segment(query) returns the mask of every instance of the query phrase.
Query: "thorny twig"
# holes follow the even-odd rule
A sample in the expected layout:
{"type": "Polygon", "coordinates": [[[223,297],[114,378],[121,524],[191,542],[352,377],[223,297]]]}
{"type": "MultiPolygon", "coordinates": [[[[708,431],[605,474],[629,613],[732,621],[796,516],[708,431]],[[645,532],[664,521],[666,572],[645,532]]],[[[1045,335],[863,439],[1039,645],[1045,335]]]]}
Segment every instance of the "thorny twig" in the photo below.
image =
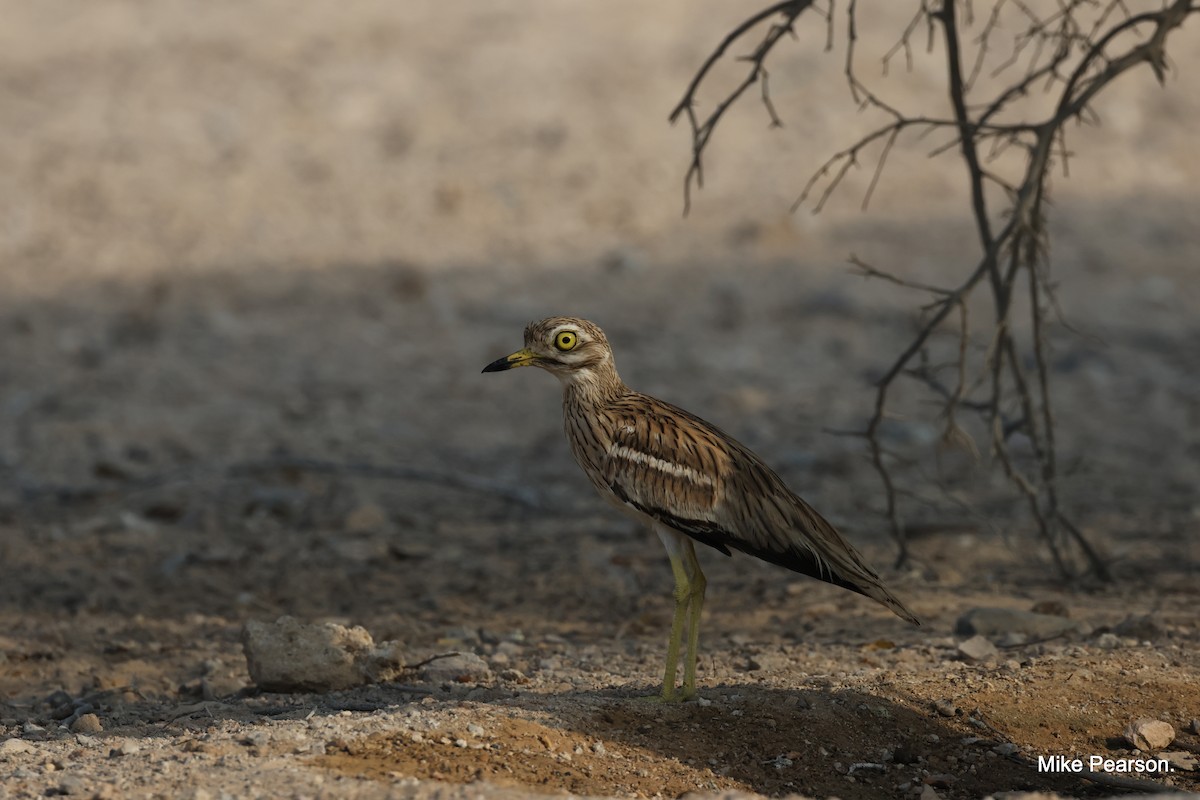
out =
{"type": "MultiPolygon", "coordinates": [[[[793,208],[814,198],[813,211],[818,213],[867,151],[876,153],[874,169],[862,204],[865,209],[896,143],[906,134],[946,132],[950,138],[930,155],[957,150],[964,166],[980,257],[956,287],[937,287],[910,281],[851,257],[857,272],[934,295],[916,332],[878,381],[872,415],[861,435],[867,440],[872,462],[885,490],[886,514],[903,563],[908,554],[898,499],[909,492],[897,483],[898,457],[883,447],[880,427],[890,417],[891,393],[900,377],[912,377],[936,393],[946,425],[942,443],[974,451],[974,442],[956,420],[959,410],[979,415],[991,431],[990,451],[1024,499],[1053,560],[1065,576],[1076,576],[1067,547],[1072,543],[1095,578],[1108,579],[1107,565],[1061,506],[1051,382],[1046,354],[1046,312],[1059,309],[1048,273],[1046,222],[1049,172],[1056,166],[1068,175],[1067,123],[1097,121],[1091,102],[1117,78],[1142,64],[1148,64],[1161,84],[1165,78],[1167,37],[1200,8],[1196,0],[1172,0],[1145,11],[1132,11],[1130,0],[1061,0],[1044,6],[1024,0],[995,0],[964,53],[964,37],[974,21],[970,3],[963,21],[956,0],[921,0],[895,45],[882,57],[885,76],[890,60],[902,52],[908,68],[913,66],[913,38],[924,27],[927,52],[933,53],[939,30],[953,117],[943,118],[910,113],[882,99],[857,74],[858,0],[847,2],[845,78],[854,103],[884,115],[888,121],[828,158],[805,183],[793,208]],[[955,310],[960,315],[954,387],[944,386],[928,365],[927,346],[933,335],[955,310]],[[970,348],[967,302],[981,283],[988,287],[993,316],[982,355],[970,348]],[[1019,64],[1023,67],[989,98],[978,99],[980,79],[994,55],[1000,61],[987,75],[994,80],[1019,64]],[[1013,149],[1024,154],[1025,165],[1013,181],[991,165],[1013,149]],[[1039,119],[1021,101],[1039,89],[1051,94],[1054,108],[1039,119]],[[1010,446],[1017,433],[1027,438],[1034,468],[1024,467],[1010,446]],[[1009,54],[996,54],[999,31],[1015,29],[1009,54]],[[998,188],[1008,206],[999,209],[989,187],[998,188]],[[1028,342],[1017,340],[1023,322],[1029,325],[1028,342]]],[[[797,1],[770,5],[732,30],[698,70],[670,119],[686,114],[692,127],[692,155],[684,186],[685,214],[693,185],[702,186],[702,156],[721,118],[752,83],[766,76],[765,60],[810,3],[797,1]],[[698,90],[729,46],[777,16],[749,58],[750,73],[702,122],[694,112],[698,90]]],[[[774,125],[781,121],[764,84],[763,100],[774,125]]],[[[826,14],[832,37],[833,2],[826,14]]]]}

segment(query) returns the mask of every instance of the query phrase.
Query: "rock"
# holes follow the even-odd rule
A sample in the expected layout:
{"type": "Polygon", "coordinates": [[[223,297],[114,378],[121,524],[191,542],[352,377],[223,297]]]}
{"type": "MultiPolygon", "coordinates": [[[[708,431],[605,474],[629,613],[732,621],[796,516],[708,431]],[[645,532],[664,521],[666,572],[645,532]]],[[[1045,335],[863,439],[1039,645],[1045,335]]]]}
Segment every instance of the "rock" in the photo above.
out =
{"type": "Polygon", "coordinates": [[[380,505],[368,503],[359,506],[352,510],[344,519],[343,526],[348,533],[359,534],[366,534],[380,532],[387,528],[389,521],[387,513],[380,505]]]}
{"type": "Polygon", "coordinates": [[[1171,751],[1167,752],[1159,752],[1156,756],[1166,760],[1174,769],[1189,771],[1195,771],[1200,765],[1196,754],[1184,751],[1171,751]]]}
{"type": "Polygon", "coordinates": [[[348,628],[333,623],[305,624],[285,615],[273,623],[248,621],[243,629],[242,640],[250,677],[261,690],[279,692],[320,692],[335,691],[395,677],[403,667],[396,642],[385,642],[377,647],[369,633],[361,627],[348,628]]]}
{"type": "Polygon", "coordinates": [[[942,789],[948,789],[958,780],[955,776],[948,773],[936,773],[924,777],[923,781],[926,785],[942,789]]]}
{"type": "Polygon", "coordinates": [[[946,717],[954,717],[958,711],[957,707],[952,702],[945,700],[935,701],[933,705],[934,710],[941,716],[946,717]]]}
{"type": "Polygon", "coordinates": [[[1112,629],[1117,636],[1134,638],[1140,641],[1153,641],[1162,637],[1164,632],[1151,615],[1130,615],[1112,629]]]}
{"type": "Polygon", "coordinates": [[[958,644],[958,651],[960,655],[973,661],[984,661],[998,657],[998,649],[983,635],[976,635],[958,644]]]}
{"type": "Polygon", "coordinates": [[[260,730],[255,730],[240,738],[238,742],[246,746],[261,749],[266,748],[270,743],[270,736],[266,731],[260,730]]]}
{"type": "Polygon", "coordinates": [[[924,785],[920,794],[920,800],[940,800],[940,796],[934,788],[929,785],[924,785]]]}
{"type": "Polygon", "coordinates": [[[79,716],[70,726],[70,730],[75,733],[89,734],[101,732],[103,729],[101,722],[97,715],[93,713],[86,713],[79,716]]]}
{"type": "Polygon", "coordinates": [[[524,648],[519,643],[511,641],[501,641],[496,647],[496,654],[511,657],[516,657],[522,655],[524,648]]]}
{"type": "Polygon", "coordinates": [[[978,635],[987,636],[998,636],[1008,633],[1024,634],[1031,639],[1048,639],[1078,630],[1078,624],[1063,617],[1005,608],[977,607],[967,612],[957,620],[955,632],[959,635],[968,636],[978,635]]]}
{"type": "Polygon", "coordinates": [[[1024,633],[1008,632],[999,637],[996,642],[997,647],[1009,648],[1018,647],[1027,644],[1028,638],[1024,633]]]}
{"type": "Polygon", "coordinates": [[[1114,650],[1120,648],[1122,645],[1121,639],[1116,635],[1112,633],[1106,632],[1097,637],[1095,641],[1096,646],[1104,650],[1114,650]]]}
{"type": "Polygon", "coordinates": [[[20,754],[32,752],[34,749],[33,745],[21,739],[15,738],[10,738],[0,743],[0,756],[4,756],[20,754]]]}
{"type": "Polygon", "coordinates": [[[524,684],[529,683],[529,680],[527,676],[519,670],[510,668],[502,671],[499,676],[503,681],[524,684]]]}
{"type": "Polygon", "coordinates": [[[446,657],[433,660],[421,668],[420,676],[424,681],[439,683],[452,682],[467,683],[485,680],[490,674],[490,670],[486,662],[478,656],[472,653],[457,653],[446,657]]]}
{"type": "Polygon", "coordinates": [[[1192,719],[1189,726],[1192,733],[1195,734],[1200,735],[1200,719],[1192,719]]]}
{"type": "Polygon", "coordinates": [[[1058,600],[1045,600],[1034,604],[1030,610],[1034,613],[1068,618],[1070,615],[1068,608],[1064,603],[1058,600]]]}
{"type": "Polygon", "coordinates": [[[116,758],[134,755],[140,751],[140,747],[137,742],[131,739],[125,739],[115,743],[114,747],[109,750],[109,758],[116,758]]]}
{"type": "Polygon", "coordinates": [[[1136,748],[1146,752],[1159,750],[1169,745],[1175,739],[1175,732],[1171,725],[1165,722],[1149,718],[1141,718],[1131,723],[1123,733],[1123,738],[1136,748]]]}
{"type": "Polygon", "coordinates": [[[85,794],[87,791],[85,781],[80,777],[73,775],[65,775],[58,781],[57,792],[62,795],[72,795],[77,796],[85,794]]]}

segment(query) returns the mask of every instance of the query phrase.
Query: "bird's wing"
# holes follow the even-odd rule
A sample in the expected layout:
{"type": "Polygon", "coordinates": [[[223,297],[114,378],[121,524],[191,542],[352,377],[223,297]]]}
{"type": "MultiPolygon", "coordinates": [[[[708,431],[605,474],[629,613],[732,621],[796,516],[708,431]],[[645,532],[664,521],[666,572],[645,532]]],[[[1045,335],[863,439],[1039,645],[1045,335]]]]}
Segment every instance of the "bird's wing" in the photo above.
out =
{"type": "Polygon", "coordinates": [[[730,555],[729,547],[737,538],[735,533],[725,528],[722,521],[722,487],[728,479],[731,464],[720,437],[711,426],[679,409],[643,395],[635,395],[611,408],[607,449],[599,465],[603,480],[619,501],[665,525],[730,555]]]}
{"type": "Polygon", "coordinates": [[[601,466],[604,479],[619,500],[652,518],[728,554],[734,548],[795,571],[847,588],[879,601],[906,620],[918,621],[883,585],[881,579],[830,523],[791,490],[757,455],[712,425],[674,406],[640,394],[631,403],[614,407],[609,445],[601,466]]]}

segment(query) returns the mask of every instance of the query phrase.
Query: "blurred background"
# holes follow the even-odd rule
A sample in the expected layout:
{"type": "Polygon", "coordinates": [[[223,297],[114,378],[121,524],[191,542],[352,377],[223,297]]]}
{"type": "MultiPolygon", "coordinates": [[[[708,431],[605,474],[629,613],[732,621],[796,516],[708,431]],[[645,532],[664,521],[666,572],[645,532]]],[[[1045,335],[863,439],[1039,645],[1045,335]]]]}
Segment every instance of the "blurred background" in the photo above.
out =
{"type": "MultiPolygon", "coordinates": [[[[860,208],[874,163],[854,172],[821,215],[789,210],[808,177],[828,157],[880,121],[851,103],[842,74],[841,19],[832,53],[815,18],[769,64],[780,130],[751,95],[728,115],[707,155],[707,182],[682,216],[689,133],[666,118],[705,56],[748,12],[745,4],[704,0],[486,3],[364,0],[348,3],[38,0],[0,6],[0,464],[6,484],[0,497],[0,597],[13,615],[70,608],[82,613],[333,614],[388,620],[386,633],[460,622],[479,608],[512,609],[514,625],[537,625],[551,602],[577,622],[609,617],[598,598],[635,607],[665,576],[659,547],[602,507],[571,460],[560,428],[558,384],[535,371],[480,376],[482,365],[519,347],[525,322],[557,313],[589,317],[607,329],[625,380],[710,419],[761,452],[802,493],[885,564],[890,557],[878,485],[861,441],[828,432],[862,427],[873,398],[871,387],[910,334],[922,297],[852,275],[850,254],[917,281],[952,281],[977,261],[962,169],[952,154],[929,159],[936,142],[901,140],[867,211],[860,208]],[[409,471],[380,477],[336,465],[382,465],[409,471]],[[577,580],[574,564],[594,565],[592,582],[577,580]]],[[[1198,31],[1186,28],[1171,43],[1172,68],[1164,88],[1140,68],[1101,97],[1098,126],[1073,128],[1071,173],[1053,178],[1052,265],[1071,331],[1056,325],[1052,338],[1066,500],[1117,562],[1165,587],[1194,580],[1200,453],[1200,233],[1198,31]]],[[[1003,546],[986,566],[952,563],[983,540],[916,553],[925,579],[979,585],[1029,561],[1005,548],[1030,536],[1001,475],[986,465],[950,467],[958,480],[947,494],[933,488],[944,475],[916,475],[916,517],[957,524],[1003,546]]],[[[946,100],[937,54],[880,67],[910,10],[887,2],[863,16],[861,76],[894,105],[942,114],[946,100]]],[[[889,436],[928,456],[939,429],[916,401],[889,436]]],[[[744,559],[719,563],[716,576],[782,593],[783,578],[744,559]]],[[[706,100],[742,73],[720,73],[706,100]]]]}

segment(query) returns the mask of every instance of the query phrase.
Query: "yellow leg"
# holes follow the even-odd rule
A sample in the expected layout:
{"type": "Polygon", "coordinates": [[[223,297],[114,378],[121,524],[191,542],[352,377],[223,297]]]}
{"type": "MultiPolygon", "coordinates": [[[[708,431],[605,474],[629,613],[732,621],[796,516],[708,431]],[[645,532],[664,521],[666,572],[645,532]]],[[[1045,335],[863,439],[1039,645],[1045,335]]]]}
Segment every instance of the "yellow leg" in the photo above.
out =
{"type": "Polygon", "coordinates": [[[688,642],[684,665],[684,679],[682,693],[682,700],[692,699],[696,694],[696,669],[700,620],[707,582],[696,556],[693,544],[689,540],[685,549],[687,559],[686,568],[689,588],[688,619],[688,642]]]}
{"type": "Polygon", "coordinates": [[[661,699],[667,702],[692,699],[696,694],[696,670],[699,628],[706,586],[706,581],[695,553],[693,541],[685,535],[664,526],[656,526],[656,530],[667,551],[675,581],[674,596],[675,606],[668,648],[661,699]],[[676,690],[677,668],[686,624],[687,642],[684,658],[684,676],[681,692],[676,690]]]}
{"type": "MultiPolygon", "coordinates": [[[[675,580],[675,588],[673,594],[675,601],[675,607],[668,646],[664,678],[661,696],[664,701],[673,701],[678,699],[675,688],[677,666],[685,619],[692,595],[688,577],[688,571],[684,561],[673,552],[669,552],[670,560],[675,580]]],[[[685,662],[685,677],[688,673],[688,666],[685,662]]]]}

